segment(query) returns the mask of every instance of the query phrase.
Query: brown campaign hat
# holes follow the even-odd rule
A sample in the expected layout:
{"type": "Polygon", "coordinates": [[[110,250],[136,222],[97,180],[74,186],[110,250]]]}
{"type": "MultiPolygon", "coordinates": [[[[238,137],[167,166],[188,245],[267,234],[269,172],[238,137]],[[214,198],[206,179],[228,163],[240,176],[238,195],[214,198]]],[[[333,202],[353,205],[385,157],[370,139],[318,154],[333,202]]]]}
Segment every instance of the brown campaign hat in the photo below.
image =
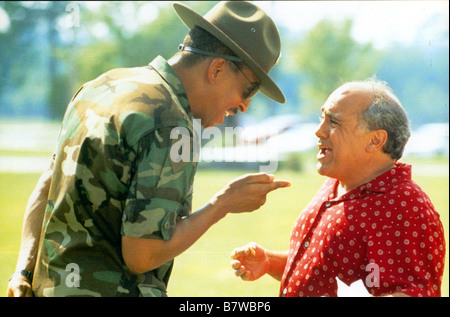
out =
{"type": "Polygon", "coordinates": [[[252,3],[245,1],[222,1],[215,6],[203,16],[200,15],[185,5],[180,3],[173,3],[175,11],[182,21],[191,29],[196,25],[202,28],[214,36],[241,58],[244,62],[257,76],[261,82],[260,88],[262,93],[268,97],[280,103],[284,103],[286,99],[280,89],[269,76],[268,74],[273,67],[277,65],[281,55],[281,42],[277,27],[269,16],[261,9],[252,3]]]}

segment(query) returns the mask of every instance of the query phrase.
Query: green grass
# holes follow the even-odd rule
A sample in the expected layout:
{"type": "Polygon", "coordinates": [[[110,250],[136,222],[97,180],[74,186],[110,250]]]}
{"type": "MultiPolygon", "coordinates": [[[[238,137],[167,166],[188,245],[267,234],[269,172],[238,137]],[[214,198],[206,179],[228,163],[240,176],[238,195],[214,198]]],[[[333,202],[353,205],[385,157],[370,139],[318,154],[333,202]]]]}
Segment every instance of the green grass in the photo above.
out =
{"type": "MultiPolygon", "coordinates": [[[[175,259],[175,265],[168,288],[168,295],[173,297],[182,296],[222,296],[226,297],[241,296],[278,296],[279,283],[268,276],[254,282],[244,282],[235,277],[229,264],[231,250],[252,241],[256,242],[269,249],[276,250],[288,249],[290,232],[298,215],[315,194],[325,178],[315,174],[306,174],[281,171],[274,174],[277,178],[291,180],[293,187],[278,190],[269,194],[267,202],[260,210],[249,214],[229,215],[211,229],[191,248],[175,259]]],[[[21,227],[23,214],[28,199],[39,177],[38,174],[22,174],[0,173],[0,222],[2,226],[0,233],[0,296],[4,296],[10,274],[14,271],[20,244],[21,227]]],[[[445,176],[419,176],[414,178],[418,184],[422,186],[431,198],[440,214],[444,225],[447,244],[447,251],[442,296],[449,296],[448,251],[449,207],[449,177],[445,176]]],[[[232,179],[244,173],[237,171],[215,171],[199,170],[195,180],[194,210],[199,208],[232,179]]]]}
{"type": "Polygon", "coordinates": [[[22,222],[24,213],[28,199],[36,184],[40,175],[36,174],[24,174],[0,173],[0,222],[2,230],[0,230],[0,296],[6,295],[6,288],[10,275],[14,272],[20,246],[22,222]]]}
{"type": "MultiPolygon", "coordinates": [[[[258,210],[252,213],[240,214],[230,214],[210,230],[193,246],[186,252],[175,259],[175,264],[168,290],[169,296],[243,296],[278,296],[279,282],[268,276],[253,282],[245,282],[234,276],[234,272],[230,266],[230,254],[234,248],[242,246],[252,241],[272,250],[288,250],[290,233],[299,213],[317,191],[324,179],[316,175],[310,176],[294,173],[285,172],[276,174],[276,178],[289,180],[293,183],[291,188],[280,189],[269,194],[266,204],[258,210]]],[[[194,209],[202,205],[231,179],[242,174],[238,172],[220,171],[201,172],[194,185],[195,192],[194,209]]]]}

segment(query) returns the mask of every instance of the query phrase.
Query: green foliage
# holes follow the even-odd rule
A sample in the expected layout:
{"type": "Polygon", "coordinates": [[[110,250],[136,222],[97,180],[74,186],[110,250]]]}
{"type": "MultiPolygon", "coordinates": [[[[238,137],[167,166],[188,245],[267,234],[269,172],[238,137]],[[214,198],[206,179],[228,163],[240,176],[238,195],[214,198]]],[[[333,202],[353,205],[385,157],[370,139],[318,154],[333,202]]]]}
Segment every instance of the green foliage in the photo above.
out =
{"type": "MultiPolygon", "coordinates": [[[[0,86],[0,113],[11,116],[32,115],[61,119],[69,100],[82,84],[113,68],[142,66],[147,64],[159,54],[169,59],[175,52],[189,30],[178,18],[171,6],[166,3],[155,3],[154,10],[158,11],[154,20],[142,25],[133,20],[146,2],[102,2],[97,8],[89,8],[89,3],[79,2],[79,26],[63,26],[70,13],[67,9],[68,1],[60,2],[1,2],[0,6],[8,15],[11,21],[9,29],[5,32],[0,32],[0,57],[2,61],[0,76],[8,80],[0,86]],[[98,28],[106,29],[106,34],[98,34],[98,28]],[[128,18],[131,22],[124,19],[124,11],[128,11],[128,18]]],[[[211,6],[210,2],[191,2],[190,6],[204,13],[211,6]]]]}
{"type": "Polygon", "coordinates": [[[302,108],[302,112],[306,114],[313,114],[318,112],[321,104],[325,101],[331,92],[344,83],[348,81],[361,80],[368,78],[374,74],[379,58],[379,53],[374,50],[371,44],[360,44],[353,39],[351,34],[353,21],[348,19],[342,22],[335,22],[328,20],[322,20],[306,34],[306,36],[291,48],[291,54],[295,71],[299,72],[306,77],[302,83],[300,89],[303,101],[302,108]]]}
{"type": "Polygon", "coordinates": [[[440,122],[448,122],[449,114],[449,77],[448,72],[449,68],[448,47],[443,50],[430,47],[413,50],[400,46],[393,46],[385,55],[378,68],[378,76],[390,83],[390,84],[405,108],[412,123],[413,128],[416,128],[422,124],[435,121],[440,122]]]}
{"type": "MultiPolygon", "coordinates": [[[[75,69],[80,70],[76,73],[78,86],[113,68],[142,66],[146,65],[157,56],[160,55],[167,59],[171,57],[177,50],[178,44],[181,43],[189,30],[178,18],[171,6],[155,5],[155,10],[159,10],[155,20],[145,24],[139,25],[139,28],[133,31],[126,30],[123,19],[119,14],[130,2],[104,2],[96,11],[83,10],[83,28],[89,31],[89,36],[93,39],[88,43],[73,48],[77,57],[74,61],[75,69]],[[103,39],[95,39],[93,27],[101,21],[107,27],[108,35],[103,39]]],[[[204,13],[211,4],[205,3],[192,3],[191,6],[204,13]]],[[[134,6],[134,14],[136,15],[145,3],[141,2],[132,2],[134,6]]]]}
{"type": "MultiPolygon", "coordinates": [[[[101,2],[35,1],[2,1],[0,7],[9,16],[10,26],[7,30],[0,30],[0,74],[2,81],[0,88],[0,116],[5,117],[32,117],[60,119],[70,99],[82,84],[113,68],[142,66],[148,64],[157,54],[169,59],[176,51],[188,30],[178,18],[170,3],[157,1],[146,2],[122,1],[101,2]],[[71,12],[67,10],[69,4],[76,4],[79,8],[80,19],[79,26],[71,26],[67,22],[71,12]],[[144,14],[155,18],[142,21],[138,18],[144,14]]],[[[352,19],[342,20],[322,20],[305,33],[295,33],[280,24],[283,49],[283,56],[279,65],[271,71],[271,75],[286,94],[287,104],[280,105],[259,94],[254,99],[246,116],[258,121],[277,114],[298,113],[305,115],[316,115],[329,94],[345,81],[366,79],[374,74],[392,86],[407,110],[416,126],[435,121],[448,122],[448,33],[443,35],[434,34],[427,46],[417,44],[391,46],[382,51],[376,50],[370,42],[363,44],[356,41],[352,35],[354,25],[352,19]]],[[[206,13],[217,1],[189,1],[185,3],[202,14],[206,13]]],[[[238,117],[226,118],[225,125],[236,125],[238,117]]],[[[287,1],[279,4],[281,8],[290,5],[287,1]]]]}

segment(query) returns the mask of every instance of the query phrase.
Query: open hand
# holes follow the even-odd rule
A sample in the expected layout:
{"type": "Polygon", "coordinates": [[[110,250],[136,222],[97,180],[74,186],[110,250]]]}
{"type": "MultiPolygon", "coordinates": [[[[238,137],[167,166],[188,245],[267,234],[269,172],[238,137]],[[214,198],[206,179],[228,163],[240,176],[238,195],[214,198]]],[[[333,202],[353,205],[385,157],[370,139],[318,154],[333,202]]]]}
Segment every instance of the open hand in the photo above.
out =
{"type": "Polygon", "coordinates": [[[231,265],[235,272],[236,276],[240,277],[243,281],[253,281],[259,278],[268,272],[270,264],[269,260],[266,253],[266,250],[257,244],[252,242],[242,247],[238,248],[232,251],[231,258],[232,258],[231,265]]]}

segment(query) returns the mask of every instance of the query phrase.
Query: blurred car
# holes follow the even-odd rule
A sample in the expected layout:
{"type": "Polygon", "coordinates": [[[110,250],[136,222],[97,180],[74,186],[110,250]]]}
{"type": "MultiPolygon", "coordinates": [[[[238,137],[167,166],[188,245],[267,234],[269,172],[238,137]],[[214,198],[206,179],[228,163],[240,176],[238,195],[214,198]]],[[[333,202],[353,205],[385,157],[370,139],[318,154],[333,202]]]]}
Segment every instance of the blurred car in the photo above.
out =
{"type": "Polygon", "coordinates": [[[297,153],[309,150],[315,148],[317,145],[317,138],[315,134],[318,127],[318,123],[308,122],[302,122],[304,123],[297,124],[284,131],[284,132],[272,137],[267,140],[267,147],[277,150],[281,160],[289,153],[297,153]]]}
{"type": "Polygon", "coordinates": [[[311,118],[295,114],[287,114],[271,117],[264,120],[259,124],[248,126],[243,130],[241,137],[241,141],[246,144],[253,144],[266,143],[272,146],[276,145],[282,153],[283,152],[302,151],[315,146],[317,141],[314,133],[318,126],[318,122],[314,122],[311,118]]]}
{"type": "Polygon", "coordinates": [[[268,118],[257,124],[251,125],[244,128],[242,133],[240,136],[240,142],[247,144],[258,144],[266,142],[269,139],[282,134],[290,129],[299,125],[304,122],[305,122],[305,118],[299,115],[293,114],[289,114],[285,115],[281,115],[275,116],[268,118]]]}
{"type": "Polygon", "coordinates": [[[429,157],[438,155],[449,156],[449,123],[429,123],[431,124],[426,124],[420,127],[416,130],[411,132],[411,136],[405,148],[404,155],[407,156],[407,155],[423,157],[429,157]]]}
{"type": "Polygon", "coordinates": [[[282,115],[269,118],[257,124],[248,126],[238,130],[237,139],[237,144],[231,147],[207,146],[203,147],[201,156],[203,161],[210,162],[264,162],[284,159],[288,153],[305,151],[317,146],[317,138],[315,134],[318,124],[310,119],[297,115],[293,114],[291,115],[282,115]]]}

